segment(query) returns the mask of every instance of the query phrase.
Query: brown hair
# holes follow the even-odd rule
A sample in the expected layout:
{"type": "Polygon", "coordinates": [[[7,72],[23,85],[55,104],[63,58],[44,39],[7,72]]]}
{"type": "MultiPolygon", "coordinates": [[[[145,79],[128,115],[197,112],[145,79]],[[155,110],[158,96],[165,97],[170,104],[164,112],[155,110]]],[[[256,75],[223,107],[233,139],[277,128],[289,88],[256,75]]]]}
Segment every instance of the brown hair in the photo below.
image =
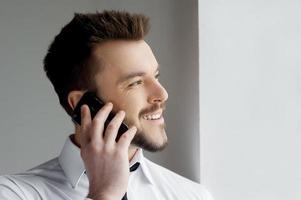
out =
{"type": "Polygon", "coordinates": [[[73,110],[69,105],[67,100],[69,92],[73,90],[85,90],[93,87],[93,75],[96,71],[89,62],[94,46],[103,42],[111,40],[138,40],[143,39],[148,32],[149,28],[149,18],[140,14],[133,14],[123,11],[105,11],[101,12],[84,14],[75,13],[74,17],[67,25],[63,27],[61,31],[55,38],[51,44],[44,59],[44,69],[58,96],[60,104],[70,116],[73,110]]]}

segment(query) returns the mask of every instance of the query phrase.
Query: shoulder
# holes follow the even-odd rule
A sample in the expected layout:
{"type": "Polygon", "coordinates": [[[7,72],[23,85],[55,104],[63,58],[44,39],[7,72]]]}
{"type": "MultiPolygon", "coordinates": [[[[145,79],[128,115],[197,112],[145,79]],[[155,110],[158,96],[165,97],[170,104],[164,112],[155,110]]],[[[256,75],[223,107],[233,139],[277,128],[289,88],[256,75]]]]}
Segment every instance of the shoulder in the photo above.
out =
{"type": "Polygon", "coordinates": [[[39,199],[40,194],[46,187],[44,186],[50,183],[48,182],[59,181],[63,181],[64,176],[63,175],[58,164],[57,158],[55,158],[29,170],[25,172],[16,174],[8,175],[4,175],[0,176],[0,199],[39,199]]]}
{"type": "Polygon", "coordinates": [[[193,181],[174,172],[149,160],[145,158],[145,160],[155,182],[164,187],[164,190],[169,190],[170,193],[174,193],[174,195],[180,196],[184,199],[190,199],[209,200],[213,200],[212,196],[211,195],[208,191],[205,186],[193,181]]]}
{"type": "Polygon", "coordinates": [[[0,176],[0,199],[8,200],[9,199],[17,200],[18,199],[25,199],[25,197],[19,185],[15,183],[15,181],[8,175],[4,175],[6,176],[0,176]]]}
{"type": "Polygon", "coordinates": [[[10,175],[11,178],[15,181],[19,183],[35,185],[38,185],[49,182],[60,182],[64,180],[65,178],[63,171],[58,161],[58,158],[54,158],[33,168],[26,171],[26,172],[10,175]]]}
{"type": "Polygon", "coordinates": [[[9,200],[7,199],[14,200],[23,200],[32,199],[35,197],[34,189],[22,179],[17,176],[19,175],[3,175],[1,176],[0,177],[0,199],[9,200]]]}

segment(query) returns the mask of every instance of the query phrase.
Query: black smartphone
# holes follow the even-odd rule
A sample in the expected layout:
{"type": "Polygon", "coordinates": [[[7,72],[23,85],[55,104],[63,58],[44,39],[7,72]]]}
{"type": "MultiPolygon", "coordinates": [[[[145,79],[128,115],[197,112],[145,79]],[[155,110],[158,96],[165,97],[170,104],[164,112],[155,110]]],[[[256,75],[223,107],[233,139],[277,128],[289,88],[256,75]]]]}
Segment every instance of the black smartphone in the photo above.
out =
{"type": "MultiPolygon", "coordinates": [[[[88,105],[88,106],[90,110],[92,120],[93,119],[97,113],[105,104],[103,101],[98,98],[94,92],[86,92],[82,97],[78,103],[73,111],[72,116],[72,120],[76,123],[80,125],[81,123],[81,106],[85,104],[88,105]]],[[[122,134],[128,130],[128,126],[124,123],[122,123],[118,131],[118,134],[116,138],[116,141],[119,141],[118,140],[122,134]]],[[[110,121],[114,118],[115,114],[111,111],[109,114],[109,115],[105,122],[104,127],[104,129],[105,131],[110,121]]]]}

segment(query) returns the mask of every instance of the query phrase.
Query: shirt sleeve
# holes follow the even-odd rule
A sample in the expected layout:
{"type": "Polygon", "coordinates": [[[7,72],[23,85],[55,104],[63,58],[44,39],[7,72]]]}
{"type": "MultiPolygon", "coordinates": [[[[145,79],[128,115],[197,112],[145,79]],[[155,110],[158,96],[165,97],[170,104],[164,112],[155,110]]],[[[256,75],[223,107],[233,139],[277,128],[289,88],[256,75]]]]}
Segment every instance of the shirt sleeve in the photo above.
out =
{"type": "Polygon", "coordinates": [[[24,197],[23,193],[18,186],[13,181],[8,178],[4,176],[0,176],[0,199],[3,200],[26,200],[25,195],[24,197]]]}

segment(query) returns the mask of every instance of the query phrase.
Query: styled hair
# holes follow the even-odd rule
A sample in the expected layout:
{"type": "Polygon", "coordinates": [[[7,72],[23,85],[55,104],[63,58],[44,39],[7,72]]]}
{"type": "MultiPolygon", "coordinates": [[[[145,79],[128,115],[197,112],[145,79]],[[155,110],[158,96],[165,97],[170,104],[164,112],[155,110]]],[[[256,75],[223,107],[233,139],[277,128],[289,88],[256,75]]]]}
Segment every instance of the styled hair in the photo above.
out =
{"type": "Polygon", "coordinates": [[[94,87],[94,75],[98,69],[90,62],[92,53],[95,46],[104,42],[112,40],[142,40],[149,31],[149,18],[141,14],[133,14],[123,11],[105,11],[101,12],[83,14],[76,13],[71,21],[65,26],[61,30],[49,47],[48,51],[44,59],[44,71],[51,82],[58,96],[60,104],[70,116],[73,111],[68,102],[68,94],[74,90],[88,90],[94,87]]]}

